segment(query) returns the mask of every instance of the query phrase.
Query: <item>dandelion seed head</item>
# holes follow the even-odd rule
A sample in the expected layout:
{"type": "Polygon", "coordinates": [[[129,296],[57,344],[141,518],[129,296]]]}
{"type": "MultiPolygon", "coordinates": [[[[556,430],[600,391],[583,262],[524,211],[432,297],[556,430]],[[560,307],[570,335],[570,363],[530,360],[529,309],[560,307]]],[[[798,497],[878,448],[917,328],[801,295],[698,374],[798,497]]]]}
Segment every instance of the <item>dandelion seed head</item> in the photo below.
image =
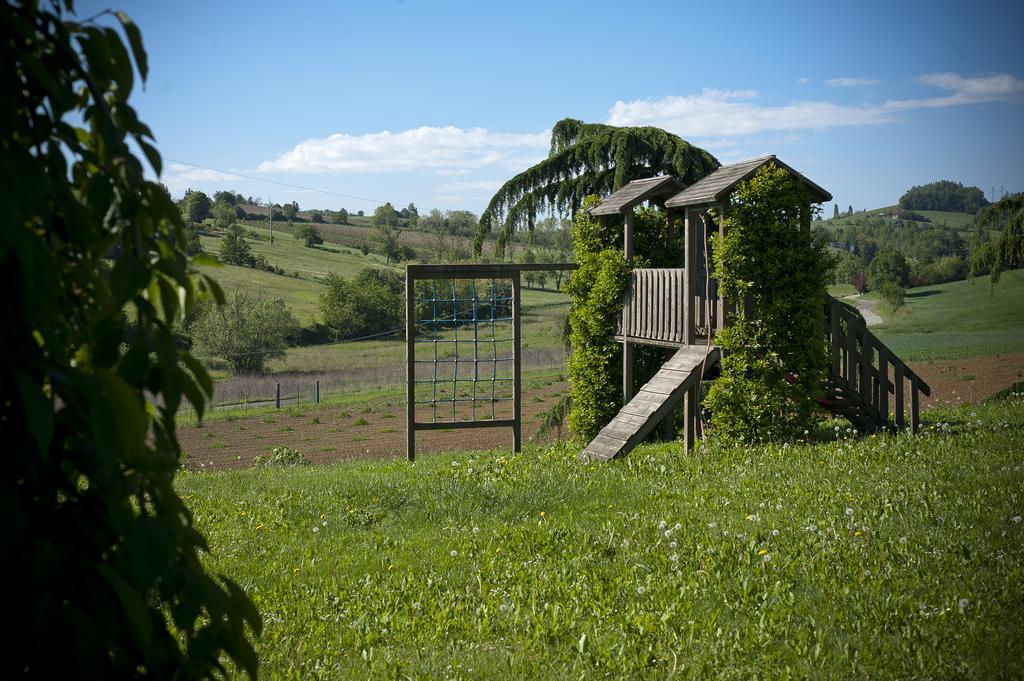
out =
{"type": "Polygon", "coordinates": [[[851,517],[853,516],[854,512],[853,508],[847,507],[845,511],[846,516],[851,517]]]}
{"type": "Polygon", "coordinates": [[[638,595],[642,595],[644,594],[646,590],[644,586],[638,586],[637,591],[638,595]]]}
{"type": "Polygon", "coordinates": [[[450,556],[453,557],[453,558],[458,556],[458,554],[457,550],[454,550],[454,549],[450,551],[450,556]]]}

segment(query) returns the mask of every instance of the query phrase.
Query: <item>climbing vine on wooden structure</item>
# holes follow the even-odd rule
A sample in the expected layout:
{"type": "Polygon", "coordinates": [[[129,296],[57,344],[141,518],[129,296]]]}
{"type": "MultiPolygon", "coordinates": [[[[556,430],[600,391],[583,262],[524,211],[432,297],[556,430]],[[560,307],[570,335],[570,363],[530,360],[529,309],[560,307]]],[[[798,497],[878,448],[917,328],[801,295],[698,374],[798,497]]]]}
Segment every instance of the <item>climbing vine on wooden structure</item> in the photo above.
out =
{"type": "Polygon", "coordinates": [[[832,264],[823,244],[811,238],[809,226],[816,210],[799,179],[771,163],[760,169],[753,178],[738,185],[727,208],[725,237],[713,240],[714,275],[719,281],[719,291],[728,301],[746,301],[730,321],[730,325],[716,336],[715,343],[723,349],[723,375],[714,382],[704,402],[712,414],[713,433],[717,436],[748,441],[779,441],[799,435],[810,424],[826,366],[825,348],[822,333],[822,296],[832,264]]]}

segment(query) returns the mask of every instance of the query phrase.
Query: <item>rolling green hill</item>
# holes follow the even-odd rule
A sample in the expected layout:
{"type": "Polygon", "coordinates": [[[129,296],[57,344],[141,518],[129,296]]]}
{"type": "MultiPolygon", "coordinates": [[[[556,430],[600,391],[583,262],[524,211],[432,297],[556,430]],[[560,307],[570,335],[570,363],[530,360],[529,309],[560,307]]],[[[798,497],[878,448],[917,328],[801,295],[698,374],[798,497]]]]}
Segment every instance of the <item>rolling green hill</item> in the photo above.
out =
{"type": "Polygon", "coordinates": [[[1000,283],[993,290],[986,278],[911,289],[907,293],[905,307],[883,325],[874,328],[878,336],[904,360],[922,360],[949,359],[1024,351],[1024,270],[1004,272],[1000,283]]]}
{"type": "MultiPolygon", "coordinates": [[[[286,276],[246,267],[227,265],[216,267],[202,267],[201,270],[217,279],[225,290],[240,288],[265,291],[268,295],[282,298],[303,325],[313,322],[317,309],[317,299],[323,289],[322,278],[331,271],[345,277],[352,277],[367,266],[385,267],[384,258],[375,254],[363,255],[359,250],[329,246],[308,248],[290,234],[275,230],[274,244],[269,243],[269,230],[257,227],[246,228],[261,235],[264,240],[246,239],[254,255],[265,257],[269,264],[284,268],[286,276]]],[[[216,254],[220,251],[221,236],[202,236],[201,241],[205,251],[216,254]]]]}

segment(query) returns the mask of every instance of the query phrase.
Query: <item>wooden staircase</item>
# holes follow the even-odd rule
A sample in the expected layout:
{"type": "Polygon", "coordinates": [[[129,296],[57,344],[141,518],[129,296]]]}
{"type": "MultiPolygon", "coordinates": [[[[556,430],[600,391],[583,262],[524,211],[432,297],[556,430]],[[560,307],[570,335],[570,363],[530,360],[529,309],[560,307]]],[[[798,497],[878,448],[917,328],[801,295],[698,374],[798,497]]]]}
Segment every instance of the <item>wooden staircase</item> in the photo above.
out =
{"type": "Polygon", "coordinates": [[[860,315],[826,293],[824,304],[824,327],[829,357],[829,368],[825,381],[825,391],[821,401],[826,408],[846,418],[864,433],[888,427],[890,410],[897,430],[906,428],[907,409],[909,405],[910,428],[916,433],[920,428],[919,393],[930,395],[930,387],[869,330],[860,315]],[[905,391],[909,382],[909,396],[905,391]]]}

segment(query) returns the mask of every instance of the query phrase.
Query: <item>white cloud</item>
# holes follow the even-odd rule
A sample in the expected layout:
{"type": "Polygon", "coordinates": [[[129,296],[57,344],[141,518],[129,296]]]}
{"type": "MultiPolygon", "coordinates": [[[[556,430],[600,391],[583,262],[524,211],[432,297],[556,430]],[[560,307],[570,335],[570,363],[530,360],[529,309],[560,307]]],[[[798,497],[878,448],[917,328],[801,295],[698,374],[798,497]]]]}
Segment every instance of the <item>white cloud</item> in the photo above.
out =
{"type": "Polygon", "coordinates": [[[530,166],[545,156],[549,146],[550,131],[535,133],[499,133],[480,128],[424,127],[394,133],[387,131],[357,135],[338,133],[325,138],[306,140],[275,159],[262,162],[257,168],[263,172],[396,172],[422,170],[455,173],[491,166],[517,171],[530,166]]]}
{"type": "MultiPolygon", "coordinates": [[[[757,92],[751,90],[729,91],[704,88],[699,94],[667,97],[651,100],[617,101],[609,111],[607,122],[614,125],[647,125],[661,127],[687,138],[747,135],[768,131],[789,131],[850,126],[876,125],[894,122],[901,112],[913,109],[941,107],[1018,99],[1024,97],[1024,81],[1008,74],[994,74],[967,78],[950,72],[922,75],[918,80],[924,85],[951,91],[948,95],[932,98],[891,100],[881,105],[841,105],[826,101],[798,101],[780,106],[764,106],[756,103],[757,92]]],[[[836,81],[856,79],[832,79],[836,81]]]]}
{"type": "Polygon", "coordinates": [[[940,97],[921,99],[891,100],[885,105],[894,109],[929,108],[1012,100],[1024,97],[1024,81],[1009,74],[1001,73],[966,78],[949,72],[928,74],[919,77],[918,81],[924,85],[949,91],[953,94],[940,97]]]}
{"type": "Polygon", "coordinates": [[[811,79],[806,77],[802,77],[797,80],[798,85],[805,85],[811,82],[811,79]]]}
{"type": "Polygon", "coordinates": [[[756,92],[751,90],[735,91],[716,90],[705,88],[699,95],[671,96],[656,100],[617,101],[609,111],[608,123],[615,125],[651,125],[664,128],[685,137],[711,137],[750,134],[772,130],[822,129],[836,126],[877,124],[892,121],[892,112],[877,106],[846,106],[820,101],[807,101],[772,107],[760,106],[750,101],[756,98],[756,92]]]}
{"type": "Polygon", "coordinates": [[[480,180],[478,181],[458,181],[446,183],[438,186],[436,190],[441,191],[456,192],[468,190],[480,190],[492,192],[497,190],[505,181],[499,180],[480,180]]]}
{"type": "Polygon", "coordinates": [[[824,81],[828,86],[836,88],[855,87],[864,87],[878,84],[881,81],[874,79],[855,77],[839,77],[824,81]]]}
{"type": "Polygon", "coordinates": [[[704,149],[719,149],[736,147],[739,143],[736,139],[724,138],[709,138],[707,139],[699,138],[692,141],[704,149]]]}
{"type": "Polygon", "coordinates": [[[160,179],[169,189],[174,194],[189,188],[194,188],[198,185],[205,183],[218,183],[225,184],[229,182],[239,182],[235,176],[215,170],[195,167],[180,163],[170,163],[166,168],[160,179]]]}

